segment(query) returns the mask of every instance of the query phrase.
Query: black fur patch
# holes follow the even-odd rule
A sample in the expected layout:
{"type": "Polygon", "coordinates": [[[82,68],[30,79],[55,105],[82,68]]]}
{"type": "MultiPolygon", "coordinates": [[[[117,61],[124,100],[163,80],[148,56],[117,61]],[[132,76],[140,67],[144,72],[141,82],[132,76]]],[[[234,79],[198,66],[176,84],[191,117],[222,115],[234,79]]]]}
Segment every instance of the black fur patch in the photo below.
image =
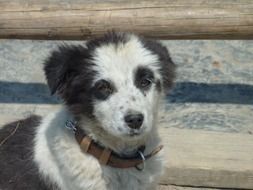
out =
{"type": "Polygon", "coordinates": [[[106,34],[102,37],[91,40],[87,42],[86,47],[80,46],[60,46],[58,50],[53,52],[50,57],[46,60],[44,68],[45,73],[48,84],[52,94],[56,92],[63,100],[73,114],[78,121],[78,117],[84,114],[89,117],[93,119],[93,107],[92,82],[96,74],[97,74],[92,68],[93,51],[98,47],[102,45],[111,43],[117,45],[121,43],[126,43],[128,39],[128,33],[120,33],[112,31],[106,34]]]}
{"type": "Polygon", "coordinates": [[[161,92],[161,84],[160,80],[157,80],[155,84],[156,86],[157,91],[160,92],[161,92]]]}
{"type": "Polygon", "coordinates": [[[165,47],[161,44],[160,43],[155,41],[142,38],[141,40],[145,48],[146,48],[152,52],[152,53],[157,55],[159,56],[159,60],[161,64],[161,69],[160,71],[163,77],[162,86],[166,93],[172,86],[175,75],[175,65],[172,60],[166,47],[165,47]]]}
{"type": "Polygon", "coordinates": [[[37,167],[33,160],[34,148],[34,139],[35,131],[40,122],[41,118],[38,116],[31,116],[29,118],[15,122],[9,124],[4,126],[0,131],[0,190],[45,190],[58,189],[54,186],[49,182],[45,182],[40,175],[37,167]]]}
{"type": "Polygon", "coordinates": [[[112,93],[116,91],[114,85],[113,86],[112,82],[104,80],[99,80],[99,82],[98,80],[93,88],[92,92],[94,97],[99,100],[106,100],[112,93]]]}
{"type": "Polygon", "coordinates": [[[64,100],[65,104],[67,104],[69,109],[77,116],[81,114],[85,114],[90,117],[92,117],[93,106],[92,105],[92,81],[96,74],[96,72],[92,70],[91,56],[90,51],[86,48],[82,46],[62,46],[56,51],[54,51],[45,64],[44,69],[48,84],[52,93],[58,92],[56,93],[64,100]]]}
{"type": "Polygon", "coordinates": [[[150,88],[154,80],[154,76],[153,72],[149,69],[144,67],[138,67],[135,74],[135,81],[134,79],[135,86],[143,92],[148,91],[150,88]]]}

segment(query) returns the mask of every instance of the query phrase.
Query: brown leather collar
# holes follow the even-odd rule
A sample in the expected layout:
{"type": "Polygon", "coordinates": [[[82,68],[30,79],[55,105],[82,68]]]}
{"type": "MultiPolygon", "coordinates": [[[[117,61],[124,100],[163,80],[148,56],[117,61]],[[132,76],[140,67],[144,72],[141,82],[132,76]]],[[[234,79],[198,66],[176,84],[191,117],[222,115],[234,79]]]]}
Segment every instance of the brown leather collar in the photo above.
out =
{"type": "MultiPolygon", "coordinates": [[[[146,155],[143,155],[143,150],[144,152],[143,146],[139,149],[138,154],[132,157],[124,157],[119,155],[115,153],[111,150],[103,147],[101,146],[97,143],[93,141],[90,137],[85,134],[83,130],[82,130],[76,125],[70,127],[74,128],[75,137],[83,152],[87,153],[93,156],[99,160],[100,164],[105,165],[106,165],[117,168],[129,168],[134,167],[139,170],[141,170],[144,168],[140,169],[138,166],[143,163],[144,165],[145,160],[147,160],[158,153],[163,147],[162,145],[161,145],[156,148],[150,153],[146,155]]],[[[67,128],[69,128],[68,125],[67,128]]]]}

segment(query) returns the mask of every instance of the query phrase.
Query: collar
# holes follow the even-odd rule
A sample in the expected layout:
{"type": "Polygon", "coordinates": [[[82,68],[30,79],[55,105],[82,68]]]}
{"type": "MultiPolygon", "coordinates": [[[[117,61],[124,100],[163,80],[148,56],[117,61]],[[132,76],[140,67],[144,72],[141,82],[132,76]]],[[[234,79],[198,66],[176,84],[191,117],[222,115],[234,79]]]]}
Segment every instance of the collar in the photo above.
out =
{"type": "Polygon", "coordinates": [[[134,167],[139,170],[143,170],[145,167],[145,161],[149,159],[158,153],[163,147],[163,145],[161,145],[156,148],[150,153],[146,155],[144,155],[145,146],[142,146],[138,148],[137,154],[131,157],[125,157],[118,154],[114,152],[110,149],[103,147],[90,138],[89,136],[85,134],[83,130],[79,128],[76,122],[74,122],[67,120],[69,121],[66,121],[65,127],[73,131],[74,132],[75,138],[79,145],[82,151],[89,154],[93,156],[99,161],[101,165],[105,165],[110,166],[116,168],[129,168],[134,167]],[[140,168],[139,164],[143,164],[142,168],[140,168]]]}

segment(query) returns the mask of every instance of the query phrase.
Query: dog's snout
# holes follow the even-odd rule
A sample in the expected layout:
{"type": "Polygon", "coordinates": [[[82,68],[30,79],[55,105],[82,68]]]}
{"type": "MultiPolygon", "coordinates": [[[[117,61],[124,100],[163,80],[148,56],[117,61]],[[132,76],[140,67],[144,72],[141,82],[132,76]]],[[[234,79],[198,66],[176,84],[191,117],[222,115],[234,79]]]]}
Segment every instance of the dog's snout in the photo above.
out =
{"type": "Polygon", "coordinates": [[[129,127],[133,129],[139,129],[141,126],[143,122],[144,117],[143,114],[139,113],[131,113],[127,114],[124,118],[124,119],[128,126],[129,127]]]}

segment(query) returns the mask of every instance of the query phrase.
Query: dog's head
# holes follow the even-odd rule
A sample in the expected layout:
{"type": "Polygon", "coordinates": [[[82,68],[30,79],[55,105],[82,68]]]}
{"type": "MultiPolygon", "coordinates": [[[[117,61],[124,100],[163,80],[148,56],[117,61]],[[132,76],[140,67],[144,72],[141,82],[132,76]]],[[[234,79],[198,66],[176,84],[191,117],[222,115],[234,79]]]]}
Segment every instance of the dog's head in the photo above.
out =
{"type": "Polygon", "coordinates": [[[174,75],[174,65],[168,53],[167,49],[157,42],[145,39],[129,33],[121,33],[111,32],[104,35],[103,37],[88,41],[85,46],[62,46],[56,51],[54,51],[47,61],[44,68],[49,87],[52,93],[56,92],[62,98],[69,109],[77,119],[84,117],[94,122],[110,134],[124,138],[138,137],[148,133],[153,127],[156,115],[158,103],[160,99],[168,90],[172,86],[172,82],[174,75]]]}

